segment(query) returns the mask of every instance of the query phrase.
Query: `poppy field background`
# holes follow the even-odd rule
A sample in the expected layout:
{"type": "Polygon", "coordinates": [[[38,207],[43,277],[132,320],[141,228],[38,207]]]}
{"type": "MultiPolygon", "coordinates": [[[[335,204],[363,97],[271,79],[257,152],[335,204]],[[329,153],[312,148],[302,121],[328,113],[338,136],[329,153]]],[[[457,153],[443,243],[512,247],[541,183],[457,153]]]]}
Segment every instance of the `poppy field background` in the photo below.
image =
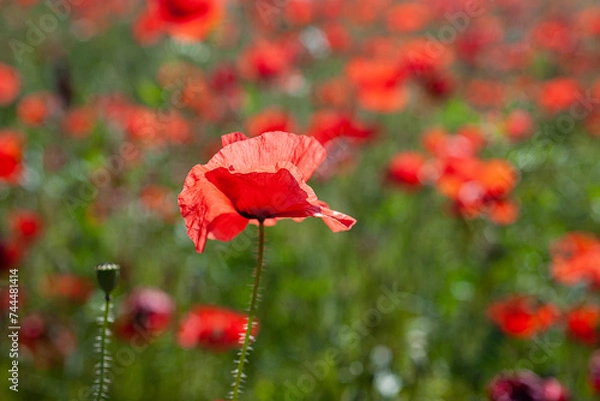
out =
{"type": "Polygon", "coordinates": [[[320,219],[284,220],[266,228],[266,260],[258,315],[259,325],[241,400],[592,400],[600,390],[599,327],[600,233],[600,8],[594,1],[430,0],[419,1],[263,0],[247,2],[213,0],[1,1],[0,6],[0,240],[2,327],[1,400],[90,400],[97,356],[94,352],[103,296],[96,284],[94,266],[104,262],[119,263],[121,275],[115,292],[110,398],[117,400],[221,400],[229,393],[237,344],[233,343],[248,305],[258,230],[252,224],[230,242],[208,241],[203,254],[196,253],[176,201],[190,168],[209,160],[221,147],[220,136],[237,130],[253,137],[272,130],[314,136],[329,155],[309,183],[321,200],[358,220],[349,232],[332,233],[320,219]],[[19,393],[9,390],[10,282],[18,268],[19,393]],[[512,377],[509,389],[524,383],[525,390],[498,397],[499,377],[512,377]]]}

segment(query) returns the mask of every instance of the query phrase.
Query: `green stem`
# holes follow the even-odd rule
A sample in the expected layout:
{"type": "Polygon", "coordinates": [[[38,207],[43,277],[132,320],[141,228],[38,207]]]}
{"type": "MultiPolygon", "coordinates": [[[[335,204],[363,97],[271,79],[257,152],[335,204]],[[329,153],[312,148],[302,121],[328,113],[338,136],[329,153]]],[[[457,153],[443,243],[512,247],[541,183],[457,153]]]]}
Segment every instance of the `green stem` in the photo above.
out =
{"type": "Polygon", "coordinates": [[[251,300],[246,331],[242,348],[239,355],[239,359],[237,363],[237,368],[234,372],[235,378],[231,395],[231,401],[238,401],[240,392],[244,366],[249,348],[250,340],[255,317],[260,286],[260,281],[263,265],[265,238],[263,221],[261,220],[259,224],[258,252],[257,263],[251,300]]]}
{"type": "Polygon", "coordinates": [[[107,368],[106,353],[108,332],[108,328],[110,307],[110,296],[106,293],[105,300],[105,306],[102,329],[101,330],[101,339],[100,360],[100,364],[98,372],[97,386],[97,390],[95,394],[95,401],[100,401],[104,393],[105,376],[107,368]]]}

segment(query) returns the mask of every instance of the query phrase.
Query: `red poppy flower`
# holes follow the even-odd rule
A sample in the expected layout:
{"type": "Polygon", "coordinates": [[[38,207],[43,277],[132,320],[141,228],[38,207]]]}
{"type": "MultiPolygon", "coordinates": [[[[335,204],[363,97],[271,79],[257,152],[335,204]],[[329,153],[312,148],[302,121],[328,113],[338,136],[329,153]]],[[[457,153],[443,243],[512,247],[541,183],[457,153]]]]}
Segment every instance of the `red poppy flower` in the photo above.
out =
{"type": "Polygon", "coordinates": [[[198,41],[204,39],[218,24],[222,20],[225,10],[225,0],[150,0],[147,9],[139,18],[134,29],[136,37],[144,44],[149,44],[155,41],[158,32],[163,31],[175,38],[182,41],[198,41]]]}
{"type": "Polygon", "coordinates": [[[419,31],[425,27],[431,17],[428,7],[427,5],[416,2],[412,3],[403,3],[395,5],[388,11],[387,20],[387,26],[390,31],[402,33],[419,31]]]}
{"type": "Polygon", "coordinates": [[[562,77],[547,81],[542,84],[538,102],[545,110],[551,113],[555,113],[566,110],[568,108],[577,101],[577,96],[582,93],[581,89],[578,83],[575,79],[562,77]]]}
{"type": "Polygon", "coordinates": [[[336,22],[332,21],[322,26],[322,30],[324,35],[327,40],[330,50],[335,53],[343,52],[351,48],[352,44],[352,39],[350,34],[347,28],[343,25],[336,22]]]}
{"type": "Polygon", "coordinates": [[[153,288],[140,288],[132,292],[123,303],[120,314],[115,324],[115,332],[121,338],[127,340],[132,340],[139,338],[145,341],[164,332],[171,321],[172,315],[174,308],[174,304],[170,296],[161,290],[153,288]]]}
{"type": "Polygon", "coordinates": [[[18,238],[28,242],[36,238],[42,230],[42,223],[39,214],[33,211],[23,210],[15,210],[9,215],[8,220],[9,225],[12,231],[18,238]]]}
{"type": "Polygon", "coordinates": [[[531,371],[518,371],[513,373],[504,372],[498,375],[492,380],[488,386],[488,397],[492,401],[570,401],[570,396],[568,390],[554,377],[543,379],[531,371]]]}
{"type": "Polygon", "coordinates": [[[599,334],[600,322],[600,308],[593,305],[583,305],[566,313],[567,330],[570,337],[581,342],[592,346],[597,345],[600,338],[599,334]]]}
{"type": "Polygon", "coordinates": [[[369,125],[353,117],[346,113],[335,111],[324,111],[316,111],[312,116],[310,122],[307,135],[315,138],[322,144],[326,144],[335,139],[341,137],[356,141],[368,140],[373,138],[377,130],[375,126],[369,125]]]}
{"type": "Polygon", "coordinates": [[[490,80],[474,79],[468,85],[466,89],[466,98],[472,105],[483,108],[496,108],[501,106],[505,99],[506,93],[505,85],[502,83],[490,80]]]}
{"type": "Polygon", "coordinates": [[[517,109],[511,112],[507,117],[504,123],[504,133],[511,141],[517,141],[525,139],[533,134],[534,123],[530,114],[526,111],[517,109]]]}
{"type": "Polygon", "coordinates": [[[52,113],[56,112],[57,104],[57,100],[51,93],[43,92],[39,92],[37,93],[29,94],[21,99],[17,106],[17,114],[20,120],[27,125],[37,127],[42,125],[52,113]]]}
{"type": "Polygon", "coordinates": [[[6,182],[14,185],[18,180],[21,174],[22,168],[22,136],[17,132],[10,130],[0,130],[0,182],[6,182]]]}
{"type": "Polygon", "coordinates": [[[289,132],[295,130],[295,123],[292,116],[287,113],[277,109],[273,108],[271,109],[267,109],[256,115],[251,118],[250,119],[247,124],[248,133],[253,137],[266,132],[277,131],[284,131],[289,132]]]}
{"type": "Polygon", "coordinates": [[[392,181],[400,184],[408,189],[415,189],[421,187],[423,180],[423,169],[426,163],[425,157],[418,153],[414,152],[404,152],[398,154],[393,158],[388,167],[388,176],[392,181]]]}
{"type": "Polygon", "coordinates": [[[0,62],[0,106],[5,106],[13,102],[17,96],[20,90],[21,86],[21,81],[20,76],[17,70],[10,66],[0,62]]]}
{"type": "Polygon", "coordinates": [[[532,39],[534,43],[540,47],[548,50],[566,54],[573,51],[577,43],[577,38],[574,27],[567,24],[562,21],[554,20],[544,20],[532,30],[532,39]]]}
{"type": "Polygon", "coordinates": [[[222,136],[223,147],[207,164],[194,166],[186,178],[183,189],[179,196],[179,206],[186,223],[188,236],[195,242],[197,252],[203,252],[207,238],[229,241],[239,234],[252,221],[286,218],[320,217],[333,232],[349,230],[357,220],[330,209],[319,202],[314,191],[305,183],[327,156],[325,150],[316,139],[284,132],[269,132],[250,139],[238,132],[222,136]]]}
{"type": "Polygon", "coordinates": [[[519,401],[523,400],[540,401],[545,401],[544,397],[543,380],[534,373],[529,371],[520,371],[512,373],[503,372],[492,379],[488,386],[488,396],[491,401],[519,401]]]}
{"type": "Polygon", "coordinates": [[[63,274],[55,274],[45,277],[41,285],[41,292],[47,297],[53,299],[58,299],[79,304],[86,303],[95,287],[93,283],[88,278],[75,275],[73,274],[65,273],[63,274]]]}
{"type": "Polygon", "coordinates": [[[534,299],[524,296],[513,296],[503,301],[492,304],[488,310],[488,316],[505,334],[519,338],[530,338],[536,334],[544,331],[555,322],[559,315],[558,309],[551,304],[537,305],[534,299]]]}
{"type": "MultiPolygon", "coordinates": [[[[241,341],[246,331],[246,327],[248,320],[247,315],[223,308],[208,306],[196,306],[186,315],[181,323],[178,337],[178,341],[181,346],[185,348],[191,348],[198,345],[219,351],[241,347],[241,341]]],[[[252,341],[258,333],[259,322],[255,319],[251,334],[252,341]]]]}
{"type": "Polygon", "coordinates": [[[600,240],[591,234],[577,232],[573,232],[564,236],[552,245],[550,251],[552,258],[551,271],[554,278],[558,281],[564,284],[571,285],[581,282],[586,282],[595,286],[600,285],[600,240]]]}
{"type": "Polygon", "coordinates": [[[316,4],[312,1],[300,0],[288,0],[283,4],[285,18],[291,25],[302,26],[310,24],[314,20],[316,8],[316,4]]]}
{"type": "Polygon", "coordinates": [[[516,184],[518,176],[515,170],[509,162],[499,159],[494,159],[485,162],[478,171],[477,178],[478,183],[482,186],[485,196],[492,199],[497,199],[506,197],[514,188],[516,184]]]}
{"type": "Polygon", "coordinates": [[[2,273],[7,272],[11,269],[17,267],[21,261],[23,257],[24,252],[23,245],[18,241],[12,239],[6,240],[0,240],[0,272],[2,273]]]}
{"type": "Polygon", "coordinates": [[[516,203],[507,199],[502,200],[494,201],[490,204],[490,208],[488,216],[491,221],[499,225],[507,225],[511,224],[515,222],[519,215],[519,208],[516,203]]]}
{"type": "Polygon", "coordinates": [[[384,113],[397,111],[405,107],[408,101],[408,92],[403,83],[406,73],[405,69],[396,60],[357,58],[350,61],[346,68],[346,74],[357,90],[358,100],[361,106],[367,110],[371,111],[384,113]]]}

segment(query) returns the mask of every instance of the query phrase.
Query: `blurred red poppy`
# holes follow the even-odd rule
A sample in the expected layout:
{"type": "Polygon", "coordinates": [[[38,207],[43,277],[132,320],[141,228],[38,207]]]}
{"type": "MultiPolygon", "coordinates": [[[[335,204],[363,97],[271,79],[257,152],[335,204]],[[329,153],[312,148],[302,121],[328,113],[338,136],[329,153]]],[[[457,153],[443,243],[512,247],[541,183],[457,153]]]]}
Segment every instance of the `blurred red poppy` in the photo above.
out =
{"type": "Polygon", "coordinates": [[[21,242],[14,239],[10,239],[6,240],[0,239],[0,273],[4,273],[13,268],[17,267],[21,261],[23,257],[24,252],[24,248],[21,242]]]}
{"type": "Polygon", "coordinates": [[[28,210],[12,210],[8,217],[8,224],[13,234],[19,239],[25,242],[29,242],[39,236],[42,230],[42,223],[40,215],[37,212],[28,210]]]}
{"type": "Polygon", "coordinates": [[[352,218],[323,206],[319,203],[315,193],[306,183],[326,156],[325,149],[313,138],[282,132],[269,132],[250,139],[238,132],[222,136],[223,147],[207,164],[194,166],[186,178],[183,189],[179,196],[179,205],[186,224],[188,236],[192,239],[198,252],[203,252],[207,239],[230,240],[242,232],[249,222],[268,219],[318,217],[323,219],[333,232],[349,230],[356,221],[352,218]]]}
{"type": "Polygon", "coordinates": [[[68,135],[75,138],[85,138],[90,134],[94,127],[96,120],[96,113],[92,108],[85,106],[72,109],[66,112],[61,121],[61,129],[68,135]]]}
{"type": "Polygon", "coordinates": [[[266,132],[277,131],[281,131],[290,132],[295,131],[295,123],[291,115],[278,109],[272,108],[261,111],[262,112],[251,117],[247,124],[247,128],[249,135],[253,137],[258,136],[266,132]]]}
{"type": "Polygon", "coordinates": [[[415,189],[420,187],[423,183],[424,178],[423,173],[423,169],[426,163],[426,160],[424,156],[415,152],[403,152],[394,156],[388,166],[388,176],[391,181],[399,184],[408,189],[415,189]]]}
{"type": "Polygon", "coordinates": [[[398,111],[405,107],[408,101],[408,92],[403,83],[406,73],[405,69],[399,63],[394,60],[381,59],[372,59],[363,57],[354,59],[349,62],[346,68],[346,74],[351,82],[356,86],[359,104],[365,109],[371,111],[385,113],[398,111]]]}
{"type": "Polygon", "coordinates": [[[550,304],[539,304],[532,298],[525,296],[515,295],[504,300],[493,304],[488,309],[487,314],[491,321],[498,325],[501,330],[507,335],[524,339],[529,338],[546,330],[559,318],[559,312],[557,308],[550,304]]]}
{"type": "Polygon", "coordinates": [[[488,386],[488,396],[491,401],[568,401],[571,399],[569,392],[557,379],[552,377],[543,379],[531,371],[517,371],[512,373],[504,372],[494,377],[488,386]]]}
{"type": "Polygon", "coordinates": [[[21,88],[21,81],[19,73],[16,69],[4,63],[0,63],[0,107],[5,106],[13,102],[17,96],[21,88]]]}
{"type": "Polygon", "coordinates": [[[527,138],[533,135],[534,122],[531,114],[524,110],[516,109],[511,112],[506,118],[504,122],[503,133],[512,141],[519,141],[527,138]]]}
{"type": "Polygon", "coordinates": [[[18,132],[11,130],[0,130],[0,183],[4,182],[15,185],[20,177],[23,168],[22,163],[22,157],[23,136],[18,132]]]}
{"type": "Polygon", "coordinates": [[[550,269],[554,278],[563,284],[572,285],[583,282],[596,287],[600,286],[600,240],[592,234],[580,232],[572,232],[567,234],[552,244],[550,251],[552,258],[552,263],[550,269]]]}
{"type": "Polygon", "coordinates": [[[35,127],[43,125],[46,121],[56,110],[58,106],[58,102],[53,94],[46,92],[38,92],[24,96],[17,105],[17,114],[19,118],[24,124],[35,127]]]}
{"type": "Polygon", "coordinates": [[[224,18],[226,0],[148,0],[147,9],[139,16],[134,29],[135,36],[144,44],[150,44],[155,40],[160,32],[164,32],[181,41],[199,41],[205,38],[224,18]]]}
{"type": "Polygon", "coordinates": [[[334,139],[342,137],[348,139],[358,141],[368,140],[373,138],[376,131],[376,127],[368,125],[346,113],[342,112],[326,110],[322,110],[314,113],[311,117],[307,131],[307,135],[315,138],[322,144],[326,144],[334,139]]]}
{"type": "Polygon", "coordinates": [[[243,53],[238,57],[239,69],[243,77],[250,80],[271,80],[282,75],[291,69],[292,63],[294,56],[294,51],[284,42],[278,42],[261,40],[247,47],[243,53]]]}
{"type": "Polygon", "coordinates": [[[163,219],[168,222],[173,222],[177,214],[177,210],[173,200],[175,196],[170,189],[162,186],[152,184],[143,188],[140,194],[140,200],[144,208],[154,213],[163,219]]]}
{"type": "Polygon", "coordinates": [[[431,17],[427,6],[418,2],[409,2],[393,5],[387,13],[387,27],[392,32],[398,32],[402,33],[419,31],[425,27],[431,17]]]}
{"type": "Polygon", "coordinates": [[[63,363],[66,357],[73,353],[76,348],[76,337],[73,331],[65,324],[44,314],[35,313],[27,316],[22,319],[19,340],[23,346],[24,354],[32,358],[36,366],[43,368],[49,368],[63,363]]]}
{"type": "MultiPolygon", "coordinates": [[[[195,306],[186,315],[181,322],[178,337],[178,342],[181,347],[188,348],[199,346],[218,351],[224,351],[230,349],[241,347],[243,337],[246,331],[246,327],[248,320],[247,315],[223,308],[210,306],[195,306]]],[[[259,329],[259,323],[255,318],[251,334],[251,340],[254,341],[259,329]]]]}
{"type": "Polygon", "coordinates": [[[499,225],[508,225],[514,223],[517,219],[519,215],[519,207],[515,202],[508,199],[504,199],[491,202],[489,211],[488,216],[489,220],[499,225]]]}
{"type": "Polygon", "coordinates": [[[52,274],[44,277],[40,287],[41,293],[45,296],[51,299],[55,299],[77,304],[84,304],[90,297],[95,287],[92,281],[86,277],[79,276],[69,273],[61,273],[57,274],[52,274]]]}
{"type": "Polygon", "coordinates": [[[577,101],[578,94],[582,93],[581,89],[578,83],[575,79],[562,77],[547,81],[542,84],[538,100],[538,102],[547,112],[554,113],[566,110],[568,108],[577,101]]]}
{"type": "Polygon", "coordinates": [[[600,338],[599,334],[600,322],[600,308],[594,305],[583,305],[567,312],[565,317],[567,326],[567,331],[570,337],[585,344],[592,346],[597,346],[600,338]]]}
{"type": "Polygon", "coordinates": [[[152,288],[138,288],[131,293],[123,302],[121,306],[119,315],[115,323],[115,331],[118,337],[125,340],[136,340],[140,339],[145,342],[162,333],[166,330],[171,321],[174,308],[174,303],[169,295],[160,289],[152,288]]]}

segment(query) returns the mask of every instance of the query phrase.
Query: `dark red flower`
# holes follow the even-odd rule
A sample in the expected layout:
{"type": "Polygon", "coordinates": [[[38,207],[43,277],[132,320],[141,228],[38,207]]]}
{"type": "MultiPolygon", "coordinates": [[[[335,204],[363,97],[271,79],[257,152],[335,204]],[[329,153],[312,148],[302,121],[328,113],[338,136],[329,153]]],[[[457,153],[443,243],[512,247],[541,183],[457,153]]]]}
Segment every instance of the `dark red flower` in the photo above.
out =
{"type": "Polygon", "coordinates": [[[512,373],[503,373],[495,377],[490,383],[488,387],[488,396],[491,401],[570,401],[570,396],[568,390],[555,378],[542,379],[534,373],[529,371],[521,371],[512,373]]]}
{"type": "MultiPolygon", "coordinates": [[[[243,337],[246,331],[246,327],[248,320],[248,316],[228,309],[210,306],[196,306],[185,316],[181,323],[178,337],[178,341],[181,347],[190,348],[200,346],[219,351],[241,347],[243,337]]],[[[252,339],[256,338],[259,328],[259,323],[255,319],[252,330],[252,339]]]]}
{"type": "Polygon", "coordinates": [[[24,251],[22,243],[13,239],[5,240],[0,239],[0,272],[6,272],[11,269],[17,267],[22,260],[24,251]]]}
{"type": "Polygon", "coordinates": [[[115,333],[121,338],[127,340],[134,340],[138,338],[145,342],[165,331],[171,321],[172,315],[174,308],[174,304],[170,296],[161,290],[153,288],[140,288],[132,292],[122,304],[121,311],[115,325],[115,333]]]}
{"type": "Polygon", "coordinates": [[[195,242],[197,252],[203,252],[207,239],[230,240],[242,232],[250,221],[289,218],[320,217],[335,232],[348,230],[357,222],[353,218],[325,207],[318,200],[315,193],[306,183],[326,156],[325,149],[316,139],[284,132],[269,132],[250,139],[238,132],[222,136],[223,147],[207,164],[194,166],[186,178],[183,189],[179,196],[179,205],[186,224],[188,236],[195,242]]]}
{"type": "Polygon", "coordinates": [[[495,377],[490,383],[488,387],[488,396],[491,401],[546,401],[544,393],[544,383],[542,379],[532,372],[527,371],[511,373],[503,373],[495,377]]]}

